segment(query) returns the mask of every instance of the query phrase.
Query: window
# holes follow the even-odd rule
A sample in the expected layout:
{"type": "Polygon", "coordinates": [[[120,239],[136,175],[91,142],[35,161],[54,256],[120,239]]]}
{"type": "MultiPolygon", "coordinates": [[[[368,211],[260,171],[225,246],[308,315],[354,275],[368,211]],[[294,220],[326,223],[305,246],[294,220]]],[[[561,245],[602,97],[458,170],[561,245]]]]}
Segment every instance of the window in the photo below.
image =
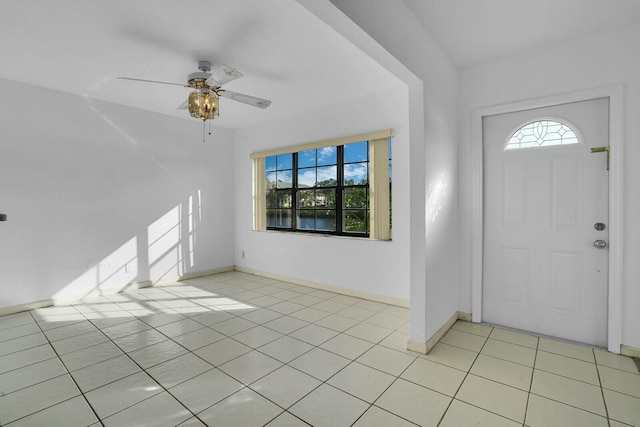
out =
{"type": "Polygon", "coordinates": [[[505,145],[505,150],[528,148],[536,147],[560,145],[577,144],[578,139],[573,129],[566,124],[550,120],[541,120],[524,125],[515,131],[505,145]]]}
{"type": "Polygon", "coordinates": [[[391,224],[391,142],[392,130],[303,145],[261,153],[251,154],[254,161],[254,229],[286,231],[366,237],[381,240],[389,240],[391,224]]]}

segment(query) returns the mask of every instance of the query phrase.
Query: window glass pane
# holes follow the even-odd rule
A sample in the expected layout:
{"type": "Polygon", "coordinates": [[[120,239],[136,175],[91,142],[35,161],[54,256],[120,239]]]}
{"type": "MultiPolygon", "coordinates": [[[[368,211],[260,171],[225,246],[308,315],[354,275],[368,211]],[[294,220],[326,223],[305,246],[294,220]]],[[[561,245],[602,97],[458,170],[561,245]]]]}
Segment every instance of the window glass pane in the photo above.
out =
{"type": "Polygon", "coordinates": [[[336,210],[316,210],[316,229],[323,231],[336,231],[336,210]]]}
{"type": "Polygon", "coordinates": [[[309,209],[306,209],[297,211],[297,228],[300,229],[314,230],[316,228],[315,221],[315,210],[309,209]]]}
{"type": "Polygon", "coordinates": [[[366,184],[368,181],[368,163],[353,163],[349,164],[344,164],[344,185],[355,185],[366,184]]]}
{"type": "Polygon", "coordinates": [[[368,208],[367,191],[366,187],[356,187],[354,188],[344,188],[344,208],[368,208]]]}
{"type": "Polygon", "coordinates": [[[277,155],[277,168],[278,170],[282,170],[291,169],[292,167],[292,153],[289,153],[285,154],[277,155]]]}
{"type": "Polygon", "coordinates": [[[360,162],[368,160],[368,141],[364,141],[355,143],[344,145],[344,162],[347,163],[356,162],[360,162]]]}
{"type": "Polygon", "coordinates": [[[266,187],[264,187],[268,190],[269,189],[276,188],[277,177],[276,172],[267,172],[266,175],[266,187]]]}
{"type": "Polygon", "coordinates": [[[364,210],[345,210],[344,215],[344,222],[343,224],[344,232],[365,233],[368,231],[367,223],[368,217],[368,211],[364,210]]]}
{"type": "Polygon", "coordinates": [[[292,196],[290,191],[279,191],[278,190],[276,199],[277,201],[277,207],[280,208],[291,208],[292,206],[292,196]]]}
{"type": "Polygon", "coordinates": [[[272,171],[276,169],[276,156],[269,156],[265,158],[265,170],[268,171],[272,171]]]}
{"type": "Polygon", "coordinates": [[[266,213],[267,227],[275,227],[276,225],[276,210],[274,209],[267,209],[266,213]]]}
{"type": "Polygon", "coordinates": [[[298,168],[312,167],[316,167],[316,149],[304,151],[298,153],[298,168]]]}
{"type": "Polygon", "coordinates": [[[274,190],[270,190],[266,192],[266,208],[275,208],[276,206],[276,191],[274,190]]]}
{"type": "Polygon", "coordinates": [[[315,205],[315,190],[299,190],[297,193],[297,208],[313,208],[315,205]]]}
{"type": "Polygon", "coordinates": [[[333,209],[336,205],[335,195],[337,191],[334,189],[319,189],[315,191],[316,201],[315,206],[319,208],[329,208],[333,209]]]}
{"type": "Polygon", "coordinates": [[[337,149],[336,145],[331,147],[324,147],[317,150],[317,162],[318,166],[332,165],[337,164],[337,149]]]}
{"type": "Polygon", "coordinates": [[[277,188],[292,188],[292,172],[293,171],[290,170],[286,171],[278,171],[277,174],[277,188]]]}
{"type": "Polygon", "coordinates": [[[314,167],[312,168],[298,169],[298,188],[314,187],[316,183],[316,168],[314,167]]]}
{"type": "Polygon", "coordinates": [[[337,186],[337,166],[326,166],[324,167],[317,167],[317,186],[321,187],[332,186],[337,186]]]}
{"type": "Polygon", "coordinates": [[[276,212],[276,227],[281,228],[291,228],[291,210],[289,209],[277,209],[276,212]]]}

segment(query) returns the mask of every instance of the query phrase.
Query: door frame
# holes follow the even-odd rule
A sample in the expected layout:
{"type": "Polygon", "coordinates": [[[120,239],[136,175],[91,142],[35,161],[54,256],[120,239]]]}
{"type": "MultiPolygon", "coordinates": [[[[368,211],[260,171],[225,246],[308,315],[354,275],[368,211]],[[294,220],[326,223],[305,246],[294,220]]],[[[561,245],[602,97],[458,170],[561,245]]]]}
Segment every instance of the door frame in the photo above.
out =
{"type": "Polygon", "coordinates": [[[619,354],[622,340],[623,232],[623,157],[623,85],[614,85],[552,96],[475,109],[472,113],[472,213],[471,257],[472,265],[471,277],[472,297],[472,322],[482,322],[483,260],[484,204],[483,117],[513,112],[609,97],[609,144],[611,148],[609,179],[609,257],[608,294],[607,315],[608,319],[607,334],[607,343],[608,351],[619,354]]]}

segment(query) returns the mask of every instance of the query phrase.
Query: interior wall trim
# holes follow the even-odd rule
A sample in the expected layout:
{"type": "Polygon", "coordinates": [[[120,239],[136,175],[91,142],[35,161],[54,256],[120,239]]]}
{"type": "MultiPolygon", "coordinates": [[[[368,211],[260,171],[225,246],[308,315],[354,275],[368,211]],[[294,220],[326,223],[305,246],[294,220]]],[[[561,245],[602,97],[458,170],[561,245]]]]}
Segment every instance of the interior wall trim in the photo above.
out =
{"type": "Polygon", "coordinates": [[[625,345],[621,345],[620,352],[623,355],[636,358],[640,358],[640,348],[625,345]]]}
{"type": "Polygon", "coordinates": [[[408,340],[407,349],[413,351],[425,354],[428,354],[442,338],[451,328],[455,324],[457,320],[471,321],[471,314],[457,311],[446,321],[444,325],[440,328],[425,342],[419,342],[412,340],[408,340]]]}
{"type": "Polygon", "coordinates": [[[376,294],[354,290],[347,288],[324,284],[288,276],[277,274],[240,266],[235,266],[235,270],[264,277],[288,282],[327,291],[355,297],[405,308],[409,308],[409,301],[397,298],[384,296],[376,294]]]}

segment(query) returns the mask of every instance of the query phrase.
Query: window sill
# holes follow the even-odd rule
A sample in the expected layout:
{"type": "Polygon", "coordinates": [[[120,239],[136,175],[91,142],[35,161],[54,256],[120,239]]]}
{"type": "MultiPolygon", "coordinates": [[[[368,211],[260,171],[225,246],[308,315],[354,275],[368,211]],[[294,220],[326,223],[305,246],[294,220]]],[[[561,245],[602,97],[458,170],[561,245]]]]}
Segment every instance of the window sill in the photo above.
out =
{"type": "Polygon", "coordinates": [[[362,241],[367,242],[392,242],[392,239],[386,240],[372,239],[369,237],[361,237],[342,235],[325,234],[315,233],[310,233],[287,231],[265,230],[255,230],[254,228],[253,232],[262,233],[278,234],[282,234],[290,236],[306,237],[323,238],[332,238],[341,239],[362,241]]]}

